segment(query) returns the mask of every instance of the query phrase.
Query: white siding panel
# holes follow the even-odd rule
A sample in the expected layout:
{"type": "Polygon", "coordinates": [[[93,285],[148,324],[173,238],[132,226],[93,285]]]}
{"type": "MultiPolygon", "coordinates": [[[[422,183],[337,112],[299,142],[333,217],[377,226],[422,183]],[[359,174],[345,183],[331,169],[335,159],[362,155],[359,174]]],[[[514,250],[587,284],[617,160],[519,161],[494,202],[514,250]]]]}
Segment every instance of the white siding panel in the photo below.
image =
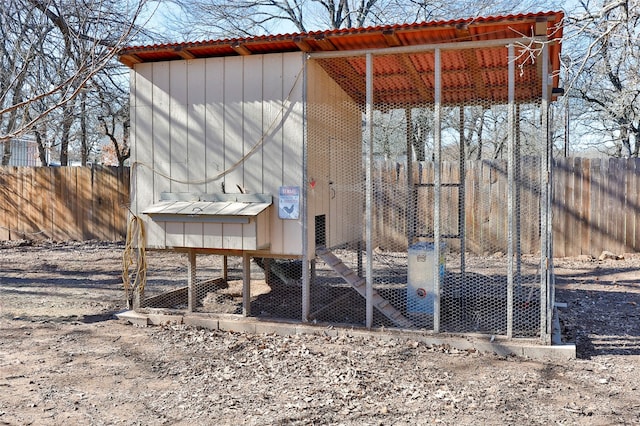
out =
{"type": "Polygon", "coordinates": [[[242,224],[228,223],[224,223],[222,232],[223,236],[223,248],[228,249],[241,250],[243,246],[243,241],[242,234],[243,236],[242,224]]]}
{"type": "Polygon", "coordinates": [[[145,63],[136,65],[135,69],[135,73],[132,79],[134,83],[131,94],[133,99],[135,99],[135,106],[139,107],[144,106],[151,106],[153,102],[152,96],[153,76],[152,75],[154,64],[145,63]]]}
{"type": "Polygon", "coordinates": [[[242,226],[242,246],[243,250],[255,250],[257,247],[257,238],[258,238],[256,226],[257,218],[250,218],[250,223],[242,226]]]}
{"type": "MultiPolygon", "coordinates": [[[[264,56],[263,73],[265,80],[269,82],[263,86],[263,131],[265,138],[263,143],[264,151],[264,192],[273,194],[276,203],[279,187],[283,185],[283,134],[281,123],[283,115],[282,106],[283,93],[284,91],[282,78],[283,54],[272,54],[264,56]]],[[[272,253],[282,253],[284,244],[283,237],[283,221],[278,218],[278,213],[270,215],[271,247],[272,253]]]]}
{"type": "MultiPolygon", "coordinates": [[[[303,70],[303,56],[298,54],[286,54],[284,62],[283,73],[286,120],[283,124],[283,155],[284,159],[283,176],[284,185],[298,186],[302,187],[303,167],[303,90],[304,82],[302,74],[303,70]]],[[[284,244],[283,254],[302,254],[302,214],[299,220],[284,220],[283,234],[284,244]]]]}
{"type": "Polygon", "coordinates": [[[184,242],[185,230],[183,222],[166,222],[166,247],[184,247],[184,242]]]}
{"type": "MultiPolygon", "coordinates": [[[[204,181],[206,175],[205,171],[206,165],[206,141],[205,136],[206,116],[205,93],[206,82],[205,65],[205,60],[193,60],[187,62],[188,102],[188,144],[187,148],[188,166],[188,178],[190,182],[204,181]]],[[[189,184],[188,192],[206,192],[206,187],[204,183],[201,184],[189,184]]]]}
{"type": "MultiPolygon", "coordinates": [[[[307,87],[307,114],[308,178],[315,181],[315,188],[308,186],[309,236],[309,250],[314,250],[315,244],[315,217],[323,214],[328,217],[329,209],[329,202],[331,189],[329,184],[330,178],[330,151],[329,136],[324,132],[320,123],[326,98],[332,96],[330,78],[322,68],[314,61],[307,61],[307,76],[309,83],[307,87]]],[[[325,235],[328,235],[329,230],[325,228],[325,235]]],[[[325,226],[329,226],[328,220],[325,226]]]]}
{"type": "Polygon", "coordinates": [[[243,185],[246,190],[251,193],[263,193],[263,148],[261,143],[263,130],[263,84],[268,84],[272,79],[263,74],[263,55],[256,55],[244,58],[244,107],[243,111],[244,131],[243,137],[244,141],[243,153],[247,156],[252,149],[257,148],[251,155],[247,157],[242,167],[244,172],[243,185]]]}
{"type": "Polygon", "coordinates": [[[326,231],[327,243],[330,247],[362,239],[363,192],[362,183],[362,157],[361,112],[353,101],[326,73],[319,65],[312,60],[308,63],[309,75],[307,98],[308,109],[307,114],[308,126],[307,130],[309,150],[309,177],[320,176],[316,183],[316,189],[309,193],[310,210],[309,249],[313,251],[315,238],[313,220],[315,215],[327,214],[326,231]]]}
{"type": "MultiPolygon", "coordinates": [[[[170,135],[170,81],[169,64],[164,62],[154,63],[153,74],[153,98],[154,102],[153,111],[153,131],[148,134],[145,138],[150,138],[153,142],[152,149],[149,149],[149,153],[153,155],[152,166],[156,172],[153,178],[153,185],[149,185],[148,188],[153,188],[154,198],[151,204],[141,207],[145,208],[158,201],[160,193],[170,191],[170,180],[163,176],[168,176],[170,172],[169,164],[170,158],[170,148],[171,144],[170,135]]],[[[148,141],[144,145],[149,146],[148,141]]]]}
{"type": "MultiPolygon", "coordinates": [[[[130,83],[130,88],[131,94],[129,99],[130,107],[130,122],[132,127],[129,135],[130,151],[130,160],[131,164],[135,164],[137,160],[137,154],[136,150],[137,144],[136,131],[137,127],[136,122],[137,118],[136,103],[136,79],[137,75],[133,69],[129,71],[130,83]]],[[[134,170],[131,171],[130,188],[130,195],[129,199],[130,205],[129,207],[132,212],[138,212],[138,206],[135,192],[133,182],[137,179],[134,170]]]]}
{"type": "MultiPolygon", "coordinates": [[[[243,155],[243,57],[230,57],[225,59],[224,103],[225,109],[224,121],[225,129],[224,136],[225,170],[231,168],[242,159],[243,155]]],[[[226,192],[234,193],[238,192],[237,186],[243,184],[243,174],[242,163],[239,166],[229,172],[224,179],[226,192]]]]}
{"type": "Polygon", "coordinates": [[[186,222],[184,226],[185,238],[184,243],[186,247],[192,247],[199,248],[203,247],[203,223],[192,222],[186,222]]]}
{"type": "Polygon", "coordinates": [[[188,139],[188,135],[187,128],[188,124],[187,91],[187,61],[169,61],[170,75],[170,141],[171,176],[172,180],[171,185],[171,192],[188,192],[189,188],[185,182],[188,181],[188,151],[187,147],[188,139]]]}
{"type": "Polygon", "coordinates": [[[145,203],[149,202],[153,203],[153,176],[150,169],[141,167],[138,162],[153,164],[152,151],[149,147],[153,129],[152,89],[153,69],[153,64],[141,64],[135,67],[135,72],[132,76],[133,90],[131,100],[133,106],[131,117],[133,127],[132,132],[132,153],[133,175],[131,181],[131,189],[132,211],[136,213],[145,207],[145,203]]]}
{"type": "Polygon", "coordinates": [[[154,222],[150,217],[146,216],[144,220],[146,234],[147,238],[146,247],[150,249],[159,249],[166,248],[165,235],[166,237],[165,226],[165,222],[154,222]]]}
{"type": "MultiPolygon", "coordinates": [[[[210,179],[223,172],[224,168],[224,58],[212,58],[205,61],[206,71],[206,79],[204,88],[206,107],[205,131],[206,137],[206,178],[210,179]]],[[[217,193],[221,192],[221,184],[224,180],[221,178],[207,183],[205,192],[213,193],[217,193]]]]}
{"type": "Polygon", "coordinates": [[[208,248],[223,248],[222,223],[204,223],[204,227],[203,232],[204,236],[203,241],[203,247],[208,248]]]}

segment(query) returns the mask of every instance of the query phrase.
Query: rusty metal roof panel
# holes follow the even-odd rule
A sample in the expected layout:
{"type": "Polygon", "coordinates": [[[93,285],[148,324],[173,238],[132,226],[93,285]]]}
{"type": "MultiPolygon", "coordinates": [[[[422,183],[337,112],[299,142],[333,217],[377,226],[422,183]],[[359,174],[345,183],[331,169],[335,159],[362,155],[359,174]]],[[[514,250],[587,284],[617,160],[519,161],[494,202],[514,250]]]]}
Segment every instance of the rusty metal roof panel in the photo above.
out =
{"type": "Polygon", "coordinates": [[[121,61],[130,66],[139,62],[150,62],[200,57],[276,53],[296,51],[317,51],[379,49],[388,47],[420,45],[447,42],[474,40],[482,40],[528,36],[543,30],[537,25],[543,23],[546,35],[561,37],[561,30],[557,29],[563,18],[562,12],[542,12],[535,13],[419,23],[333,30],[304,33],[285,34],[181,43],[175,43],[125,47],[119,52],[121,61]]]}
{"type": "MultiPolygon", "coordinates": [[[[533,43],[534,50],[540,45],[529,37],[540,36],[552,41],[549,45],[553,84],[557,85],[558,79],[561,26],[563,16],[561,12],[539,13],[384,26],[245,38],[123,48],[120,53],[120,60],[131,67],[137,63],[225,56],[294,52],[359,51],[358,56],[320,58],[316,59],[329,75],[358,103],[364,102],[366,61],[362,52],[402,46],[433,46],[437,44],[502,39],[523,38],[524,43],[533,43]]],[[[456,103],[466,100],[471,102],[485,100],[503,102],[507,99],[507,71],[509,64],[507,46],[470,48],[441,50],[442,76],[442,100],[446,103],[456,103]]],[[[381,53],[374,56],[374,102],[383,104],[433,102],[435,56],[432,50],[395,55],[381,53]]],[[[540,61],[531,57],[531,51],[524,48],[516,49],[517,83],[516,96],[519,101],[540,98],[542,81],[540,61]]]]}

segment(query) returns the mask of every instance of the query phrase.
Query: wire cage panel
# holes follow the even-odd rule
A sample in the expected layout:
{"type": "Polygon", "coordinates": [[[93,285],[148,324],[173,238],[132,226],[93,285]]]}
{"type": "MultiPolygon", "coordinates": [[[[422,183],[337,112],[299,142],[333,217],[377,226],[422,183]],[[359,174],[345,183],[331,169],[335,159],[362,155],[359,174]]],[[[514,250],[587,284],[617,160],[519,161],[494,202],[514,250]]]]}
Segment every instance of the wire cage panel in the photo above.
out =
{"type": "Polygon", "coordinates": [[[513,53],[513,47],[493,47],[485,49],[417,51],[391,54],[327,55],[311,56],[306,64],[304,210],[306,255],[293,259],[187,253],[170,262],[155,253],[148,260],[159,263],[152,270],[140,308],[165,308],[200,313],[230,314],[360,327],[386,327],[452,333],[478,333],[547,339],[554,293],[548,267],[550,244],[547,225],[550,214],[546,103],[532,95],[530,68],[521,58],[512,61],[509,74],[497,71],[513,53]],[[495,69],[479,66],[495,61],[495,69]]]}
{"type": "Polygon", "coordinates": [[[511,54],[507,46],[469,51],[433,51],[350,57],[322,57],[310,60],[315,73],[324,75],[334,91],[342,94],[335,103],[315,92],[308,93],[307,111],[321,122],[338,116],[332,112],[348,101],[359,111],[361,135],[348,139],[331,136],[348,132],[343,126],[354,126],[350,121],[329,120],[333,125],[320,131],[309,122],[309,163],[323,159],[353,178],[351,183],[363,196],[354,191],[347,197],[356,201],[350,213],[337,216],[342,226],[360,230],[359,241],[331,245],[331,238],[321,238],[336,220],[331,209],[314,230],[316,246],[326,247],[333,254],[318,255],[311,280],[311,320],[359,325],[376,326],[434,330],[440,332],[483,333],[522,337],[541,337],[548,305],[548,282],[543,270],[546,251],[542,223],[549,211],[543,211],[546,145],[542,105],[525,85],[531,76],[515,72],[520,63],[515,61],[511,76],[478,66],[493,59],[500,65],[511,54]],[[325,137],[330,154],[318,155],[313,143],[325,137]],[[412,257],[411,250],[421,243],[430,249],[412,257]],[[416,267],[414,257],[429,261],[416,267]],[[331,158],[349,158],[340,163],[331,158]],[[367,75],[367,67],[376,71],[367,75]]]}

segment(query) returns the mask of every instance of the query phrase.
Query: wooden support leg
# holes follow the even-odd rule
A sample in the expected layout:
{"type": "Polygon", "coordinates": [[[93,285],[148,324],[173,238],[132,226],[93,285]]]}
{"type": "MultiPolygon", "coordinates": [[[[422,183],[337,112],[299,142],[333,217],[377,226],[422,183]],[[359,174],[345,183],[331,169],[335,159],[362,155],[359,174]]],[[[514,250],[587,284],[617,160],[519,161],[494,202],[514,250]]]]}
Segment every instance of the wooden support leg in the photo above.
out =
{"type": "Polygon", "coordinates": [[[189,250],[188,253],[188,312],[193,312],[196,304],[197,292],[195,287],[196,285],[196,255],[193,250],[189,250]]]}
{"type": "Polygon", "coordinates": [[[250,261],[251,259],[250,255],[246,253],[243,253],[243,290],[242,294],[243,298],[243,316],[250,316],[251,312],[251,273],[250,269],[251,265],[250,261]]]}
{"type": "Polygon", "coordinates": [[[272,278],[272,274],[270,272],[272,259],[270,258],[263,258],[264,271],[265,277],[265,281],[267,285],[272,286],[273,282],[272,278]]]}
{"type": "Polygon", "coordinates": [[[223,278],[226,283],[228,280],[228,258],[225,254],[225,256],[223,256],[223,278]]]}

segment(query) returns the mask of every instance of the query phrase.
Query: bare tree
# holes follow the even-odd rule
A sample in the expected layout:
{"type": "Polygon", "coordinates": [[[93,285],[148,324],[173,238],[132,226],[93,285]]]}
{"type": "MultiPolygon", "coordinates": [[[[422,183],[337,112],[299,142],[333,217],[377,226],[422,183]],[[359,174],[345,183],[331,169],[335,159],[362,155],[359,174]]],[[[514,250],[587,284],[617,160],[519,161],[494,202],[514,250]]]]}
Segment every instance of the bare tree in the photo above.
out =
{"type": "MultiPolygon", "coordinates": [[[[70,139],[76,127],[80,128],[80,139],[87,143],[86,110],[88,94],[84,90],[87,83],[113,61],[119,47],[129,42],[137,30],[135,24],[143,10],[146,0],[139,0],[133,3],[116,0],[98,0],[83,2],[68,0],[6,0],[0,12],[0,91],[0,142],[7,142],[20,135],[29,132],[36,132],[36,139],[50,146],[40,146],[42,161],[46,149],[52,146],[60,146],[60,164],[67,165],[70,139]],[[46,133],[42,126],[45,122],[55,127],[46,133]]],[[[7,164],[10,158],[9,142],[4,144],[2,164],[7,164]]]]}
{"type": "Polygon", "coordinates": [[[442,0],[431,1],[423,0],[237,0],[232,2],[227,0],[173,0],[162,5],[166,8],[164,20],[175,38],[188,39],[242,37],[288,32],[304,32],[395,23],[411,23],[420,21],[442,19],[446,20],[485,15],[531,11],[546,6],[546,1],[531,1],[515,2],[507,0],[467,0],[454,2],[442,0]]]}
{"type": "Polygon", "coordinates": [[[583,0],[578,3],[578,8],[570,14],[567,22],[564,60],[568,75],[567,92],[570,97],[569,105],[572,113],[573,130],[581,139],[573,145],[591,146],[608,155],[638,157],[640,145],[640,0],[608,1],[597,4],[583,0]],[[572,49],[565,49],[568,44],[572,49]]]}

